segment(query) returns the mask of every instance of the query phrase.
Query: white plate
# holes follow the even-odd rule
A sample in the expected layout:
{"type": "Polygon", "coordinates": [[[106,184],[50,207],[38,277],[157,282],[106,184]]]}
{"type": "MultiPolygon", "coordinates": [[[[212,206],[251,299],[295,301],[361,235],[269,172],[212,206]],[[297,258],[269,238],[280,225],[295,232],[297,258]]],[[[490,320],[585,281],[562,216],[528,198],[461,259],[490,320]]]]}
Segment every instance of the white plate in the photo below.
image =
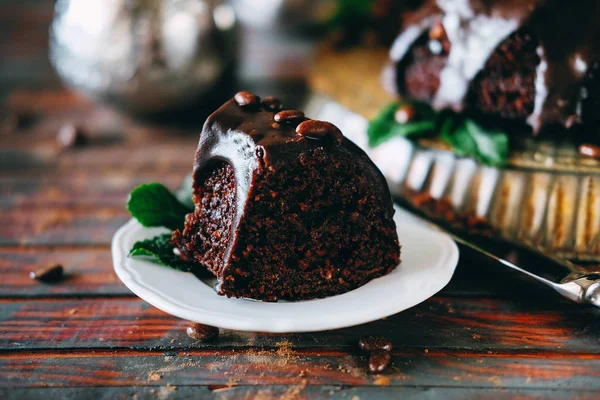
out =
{"type": "Polygon", "coordinates": [[[144,259],[128,257],[128,253],[134,243],[167,231],[161,228],[144,228],[136,220],[131,220],[118,230],[113,237],[112,250],[115,271],[123,283],[134,293],[152,305],[170,314],[188,320],[227,329],[269,332],[308,332],[341,328],[365,323],[395,314],[421,303],[442,289],[450,281],[458,261],[458,247],[448,236],[434,231],[420,223],[404,210],[396,208],[395,219],[402,248],[402,262],[393,272],[348,293],[321,299],[293,302],[281,302],[273,303],[231,298],[217,295],[213,288],[214,281],[201,281],[192,274],[169,269],[144,259]]]}

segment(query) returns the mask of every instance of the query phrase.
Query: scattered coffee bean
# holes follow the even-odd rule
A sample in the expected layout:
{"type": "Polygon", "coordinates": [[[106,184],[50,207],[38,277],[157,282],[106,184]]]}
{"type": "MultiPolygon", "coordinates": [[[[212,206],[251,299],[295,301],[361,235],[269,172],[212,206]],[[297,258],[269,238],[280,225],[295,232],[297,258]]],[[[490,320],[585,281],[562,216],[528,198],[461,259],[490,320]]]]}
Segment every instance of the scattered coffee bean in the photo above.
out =
{"type": "Polygon", "coordinates": [[[444,27],[442,23],[438,22],[430,29],[429,34],[429,38],[432,40],[441,40],[446,38],[446,32],[444,27]]]}
{"type": "Polygon", "coordinates": [[[72,124],[64,124],[59,130],[57,136],[57,142],[60,147],[64,149],[71,148],[85,143],[86,139],[82,129],[72,124]]]}
{"type": "Polygon", "coordinates": [[[590,144],[581,144],[579,147],[579,153],[583,156],[587,157],[600,159],[600,145],[590,144]]]}
{"type": "Polygon", "coordinates": [[[248,106],[255,106],[259,104],[260,104],[260,97],[259,97],[252,93],[245,91],[241,91],[237,93],[236,93],[234,97],[235,101],[239,104],[238,105],[243,107],[248,106]]]}
{"type": "Polygon", "coordinates": [[[279,123],[275,122],[271,124],[271,128],[276,129],[280,129],[281,127],[281,125],[279,123]]]}
{"type": "Polygon", "coordinates": [[[62,280],[64,277],[64,270],[62,265],[56,264],[33,271],[29,273],[29,278],[44,282],[56,282],[62,280]]]}
{"type": "Polygon", "coordinates": [[[402,105],[396,112],[394,116],[394,117],[397,123],[404,124],[415,121],[416,116],[416,111],[413,106],[409,105],[402,105]]]}
{"type": "Polygon", "coordinates": [[[392,345],[390,341],[386,338],[381,336],[365,336],[360,339],[359,343],[360,349],[366,351],[383,350],[388,352],[392,350],[392,345]]]}
{"type": "Polygon", "coordinates": [[[217,337],[219,333],[219,329],[215,327],[207,325],[197,323],[189,326],[186,331],[188,336],[196,340],[205,341],[209,341],[213,340],[217,337]]]}
{"type": "Polygon", "coordinates": [[[262,101],[262,105],[267,109],[273,111],[277,111],[281,109],[282,107],[282,103],[279,99],[275,97],[269,96],[270,97],[265,97],[262,101]]]}
{"type": "Polygon", "coordinates": [[[369,359],[369,369],[371,373],[379,373],[384,371],[387,367],[390,361],[390,352],[383,350],[376,350],[371,353],[369,359]]]}
{"type": "Polygon", "coordinates": [[[285,122],[289,123],[302,120],[305,118],[305,114],[301,111],[297,110],[284,110],[279,112],[274,116],[274,120],[277,122],[285,122]]]}

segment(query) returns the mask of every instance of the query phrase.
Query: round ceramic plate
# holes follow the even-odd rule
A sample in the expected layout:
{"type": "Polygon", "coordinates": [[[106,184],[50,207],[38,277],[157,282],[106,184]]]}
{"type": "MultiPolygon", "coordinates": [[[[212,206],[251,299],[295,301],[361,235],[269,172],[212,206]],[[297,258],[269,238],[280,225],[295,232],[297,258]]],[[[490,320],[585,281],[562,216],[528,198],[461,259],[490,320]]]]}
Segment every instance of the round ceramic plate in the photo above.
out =
{"type": "Polygon", "coordinates": [[[166,231],[160,228],[144,228],[136,220],[131,220],[118,230],[113,238],[112,251],[115,271],[124,284],[134,293],[152,305],[170,314],[188,320],[227,329],[269,332],[304,332],[336,329],[365,323],[395,314],[421,303],[439,291],[450,281],[458,261],[458,248],[450,238],[423,225],[405,211],[397,208],[395,218],[402,247],[402,262],[393,272],[348,293],[326,298],[306,301],[273,303],[242,299],[235,299],[217,295],[213,288],[215,280],[199,280],[193,274],[173,270],[139,257],[128,257],[129,250],[136,241],[149,238],[166,231]]]}

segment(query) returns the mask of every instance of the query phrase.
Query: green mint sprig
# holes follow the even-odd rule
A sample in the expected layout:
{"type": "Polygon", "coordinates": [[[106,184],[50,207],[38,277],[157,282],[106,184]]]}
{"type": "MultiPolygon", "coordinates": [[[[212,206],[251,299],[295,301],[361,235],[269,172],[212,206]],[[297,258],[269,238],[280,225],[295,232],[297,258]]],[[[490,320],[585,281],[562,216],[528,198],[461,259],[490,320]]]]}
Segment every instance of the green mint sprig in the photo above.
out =
{"type": "MultiPolygon", "coordinates": [[[[133,217],[145,227],[165,227],[171,230],[183,229],[186,214],[192,211],[189,206],[184,204],[164,186],[158,183],[150,183],[139,186],[132,191],[128,200],[127,207],[133,217]]],[[[178,270],[191,271],[191,264],[183,261],[176,255],[170,242],[171,233],[156,236],[150,239],[136,242],[130,252],[130,256],[145,256],[153,259],[160,264],[178,270]]]]}
{"type": "Polygon", "coordinates": [[[183,229],[184,223],[185,215],[191,211],[188,207],[183,204],[164,186],[158,183],[150,183],[139,186],[131,192],[127,205],[127,207],[132,216],[138,220],[144,227],[165,227],[172,230],[183,229]]]}
{"type": "Polygon", "coordinates": [[[385,106],[377,117],[370,121],[368,129],[369,147],[375,147],[396,136],[411,137],[430,135],[437,132],[442,140],[460,157],[471,157],[488,166],[504,166],[508,162],[509,152],[509,139],[505,132],[499,129],[485,127],[471,119],[452,112],[435,113],[428,105],[421,103],[402,103],[394,102],[385,106]],[[416,118],[412,121],[402,124],[395,121],[395,115],[398,109],[406,105],[411,106],[415,111],[416,118]]]}
{"type": "Polygon", "coordinates": [[[420,103],[411,104],[419,118],[413,122],[401,124],[395,120],[395,115],[399,108],[409,104],[394,102],[385,106],[377,117],[370,121],[368,128],[368,143],[370,147],[375,147],[384,142],[396,136],[401,136],[405,137],[416,136],[432,133],[435,129],[436,125],[435,114],[427,105],[420,103]]]}
{"type": "Polygon", "coordinates": [[[182,260],[173,252],[173,248],[170,241],[172,235],[169,232],[146,240],[136,242],[128,255],[133,256],[146,256],[151,258],[160,264],[164,266],[183,271],[188,272],[191,270],[192,265],[182,260]]]}

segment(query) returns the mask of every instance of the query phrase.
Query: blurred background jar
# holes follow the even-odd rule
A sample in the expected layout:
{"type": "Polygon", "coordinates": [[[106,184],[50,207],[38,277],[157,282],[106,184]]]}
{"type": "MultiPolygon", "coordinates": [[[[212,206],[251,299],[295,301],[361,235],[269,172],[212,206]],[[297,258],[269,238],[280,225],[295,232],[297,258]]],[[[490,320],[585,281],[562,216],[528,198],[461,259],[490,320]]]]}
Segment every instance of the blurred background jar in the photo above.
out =
{"type": "Polygon", "coordinates": [[[196,101],[211,90],[225,71],[230,67],[236,52],[236,20],[234,12],[230,5],[221,0],[57,0],[54,20],[50,33],[50,59],[59,76],[67,86],[90,97],[110,103],[135,113],[149,114],[186,107],[188,103],[196,101]]]}

